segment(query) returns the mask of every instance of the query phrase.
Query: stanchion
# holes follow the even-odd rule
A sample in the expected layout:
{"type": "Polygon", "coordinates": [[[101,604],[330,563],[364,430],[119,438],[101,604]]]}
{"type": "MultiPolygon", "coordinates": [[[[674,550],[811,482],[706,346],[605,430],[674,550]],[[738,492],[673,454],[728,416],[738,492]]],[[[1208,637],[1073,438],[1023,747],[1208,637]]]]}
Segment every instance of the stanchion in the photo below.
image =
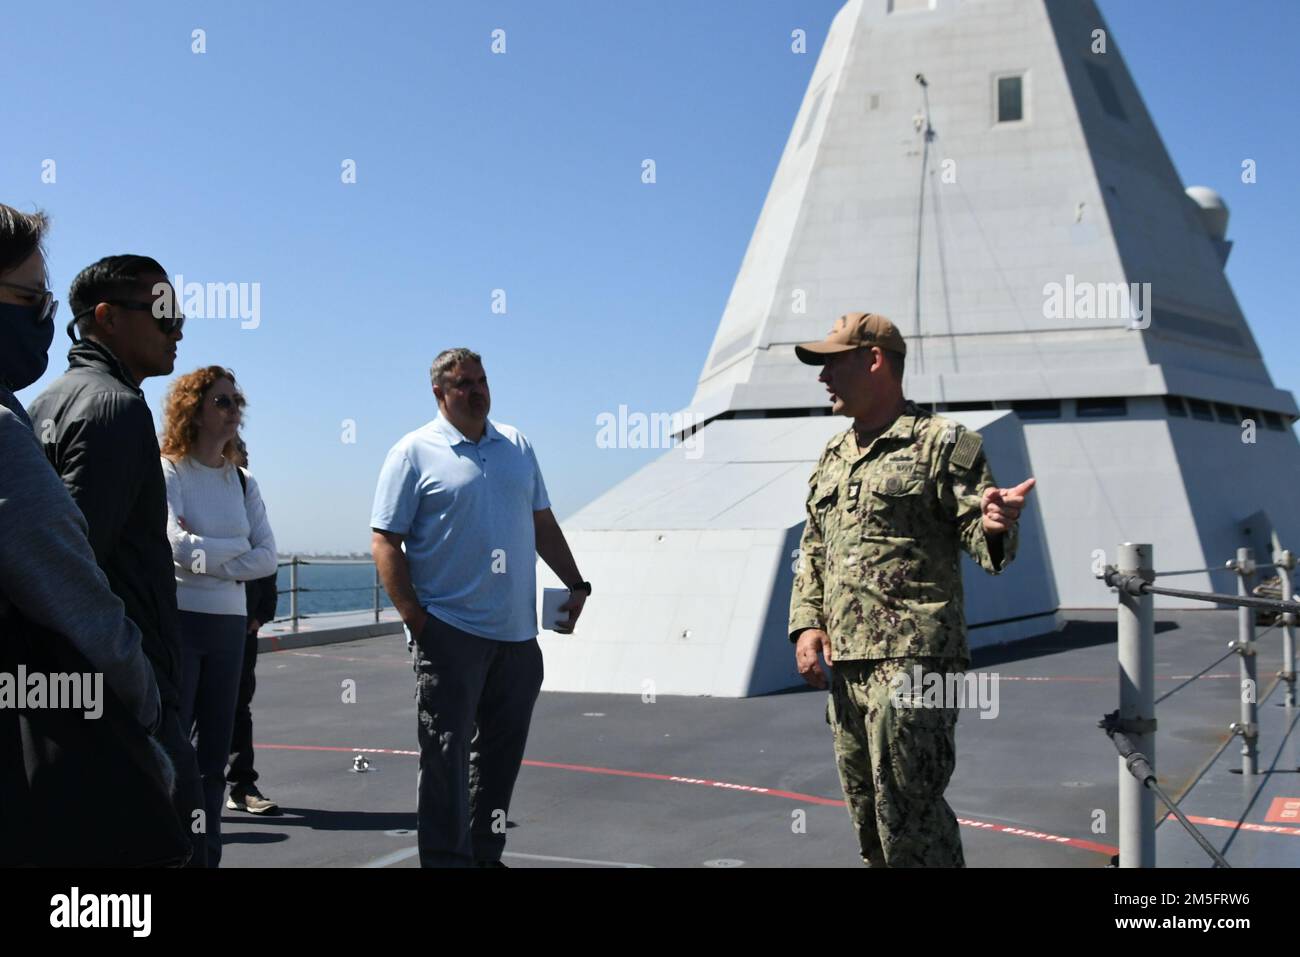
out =
{"type": "Polygon", "coordinates": [[[298,571],[299,559],[295,554],[290,561],[290,607],[291,629],[295,634],[299,629],[298,594],[298,571]]]}
{"type": "MultiPolygon", "coordinates": [[[[1283,662],[1280,676],[1286,685],[1285,703],[1288,708],[1294,708],[1296,704],[1295,628],[1297,616],[1293,613],[1287,612],[1282,615],[1283,639],[1283,662]]],[[[1283,550],[1275,555],[1274,560],[1281,582],[1281,599],[1288,602],[1294,600],[1292,580],[1292,573],[1297,563],[1296,555],[1289,550],[1283,550]]]]}
{"type": "MultiPolygon", "coordinates": [[[[1241,680],[1240,695],[1240,720],[1229,727],[1232,732],[1242,737],[1242,774],[1251,776],[1257,773],[1257,740],[1258,736],[1257,707],[1258,691],[1256,650],[1254,644],[1254,609],[1243,606],[1238,608],[1238,621],[1239,635],[1235,645],[1230,645],[1238,654],[1241,680]]],[[[1250,596],[1250,583],[1256,569],[1252,548],[1238,548],[1236,560],[1229,564],[1238,575],[1238,594],[1243,597],[1250,596]]]]}
{"type": "MultiPolygon", "coordinates": [[[[1134,748],[1145,755],[1154,773],[1155,762],[1154,673],[1154,632],[1153,597],[1149,594],[1133,595],[1121,587],[1119,591],[1118,624],[1118,652],[1120,679],[1118,727],[1128,734],[1134,748]]],[[[1130,773],[1125,758],[1118,758],[1119,791],[1120,868],[1154,867],[1156,862],[1155,821],[1155,795],[1130,773]]],[[[1136,576],[1150,582],[1154,577],[1153,549],[1150,544],[1125,543],[1119,546],[1117,567],[1120,574],[1136,576]]]]}

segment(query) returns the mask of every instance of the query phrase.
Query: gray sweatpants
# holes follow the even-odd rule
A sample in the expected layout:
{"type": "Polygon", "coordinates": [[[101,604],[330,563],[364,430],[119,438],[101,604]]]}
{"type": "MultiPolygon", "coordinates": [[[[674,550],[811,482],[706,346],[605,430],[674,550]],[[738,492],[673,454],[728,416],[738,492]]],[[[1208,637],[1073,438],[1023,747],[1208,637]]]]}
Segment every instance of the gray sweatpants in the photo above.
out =
{"type": "Polygon", "coordinates": [[[472,866],[477,862],[500,860],[504,847],[506,822],[512,792],[523,758],[532,713],[543,679],[542,655],[536,639],[523,642],[498,641],[470,635],[433,617],[416,640],[414,655],[420,755],[417,783],[419,856],[422,867],[472,866]]]}

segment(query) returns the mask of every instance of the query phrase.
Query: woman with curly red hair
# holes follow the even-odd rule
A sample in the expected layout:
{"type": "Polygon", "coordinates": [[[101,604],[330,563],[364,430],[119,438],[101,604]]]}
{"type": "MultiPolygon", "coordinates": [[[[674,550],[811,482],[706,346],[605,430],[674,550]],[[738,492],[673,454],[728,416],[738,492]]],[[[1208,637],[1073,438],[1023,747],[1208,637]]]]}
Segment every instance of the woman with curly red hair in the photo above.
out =
{"type": "Polygon", "coordinates": [[[185,729],[196,728],[199,771],[203,782],[209,867],[218,866],[221,855],[220,818],[244,652],[246,621],[245,582],[275,573],[277,562],[276,547],[256,481],[237,466],[237,438],[245,402],[230,369],[210,365],[178,377],[170,387],[165,400],[161,453],[168,498],[168,531],[174,554],[181,625],[182,678],[180,715],[185,729]]]}

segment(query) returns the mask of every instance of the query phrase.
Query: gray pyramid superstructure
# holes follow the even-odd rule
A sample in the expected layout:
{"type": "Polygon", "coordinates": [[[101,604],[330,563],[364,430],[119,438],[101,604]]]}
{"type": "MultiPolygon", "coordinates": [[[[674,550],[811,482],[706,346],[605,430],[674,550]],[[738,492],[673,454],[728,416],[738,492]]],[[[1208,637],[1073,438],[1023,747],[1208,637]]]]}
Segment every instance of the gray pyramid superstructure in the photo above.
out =
{"type": "Polygon", "coordinates": [[[854,0],[835,18],[719,326],[691,405],[703,412],[819,405],[823,390],[795,361],[788,345],[822,337],[839,313],[868,308],[891,316],[908,337],[913,356],[909,393],[920,402],[947,402],[1165,394],[1161,368],[1208,376],[1203,397],[1296,413],[1292,397],[1273,389],[1195,203],[1188,198],[1111,35],[1105,34],[1106,53],[1091,52],[1104,22],[1090,0],[938,0],[935,8],[891,13],[888,0],[854,0]],[[1076,284],[1151,283],[1155,303],[1151,328],[1135,331],[1123,320],[1047,316],[1042,289],[1071,275],[1076,284]],[[924,105],[927,89],[933,135],[922,224],[920,322],[915,295],[924,105]],[[1018,75],[1023,81],[1023,121],[997,122],[997,80],[1018,75]]]}
{"type": "MultiPolygon", "coordinates": [[[[1253,545],[1264,562],[1271,534],[1293,550],[1300,546],[1295,490],[1300,471],[1293,396],[1274,387],[1226,277],[1226,209],[1213,191],[1182,184],[1111,34],[1092,0],[849,0],[832,23],[687,411],[706,422],[693,455],[672,451],[574,516],[565,527],[585,551],[618,569],[607,611],[594,616],[585,637],[547,642],[549,687],[588,690],[750,694],[791,683],[784,624],[789,554],[801,528],[804,484],[824,441],[847,422],[829,418],[824,389],[790,346],[823,337],[841,312],[876,310],[894,319],[908,340],[907,395],[983,432],[997,480],[1008,486],[1033,473],[1039,480],[1020,555],[1009,574],[993,579],[966,565],[967,616],[974,646],[1055,628],[1061,607],[1114,607],[1114,597],[1093,576],[1121,540],[1153,542],[1158,569],[1218,568],[1241,545],[1253,545]],[[632,602],[634,641],[619,637],[618,622],[632,602]]],[[[1178,579],[1182,587],[1234,591],[1235,579],[1220,571],[1178,579]]]]}

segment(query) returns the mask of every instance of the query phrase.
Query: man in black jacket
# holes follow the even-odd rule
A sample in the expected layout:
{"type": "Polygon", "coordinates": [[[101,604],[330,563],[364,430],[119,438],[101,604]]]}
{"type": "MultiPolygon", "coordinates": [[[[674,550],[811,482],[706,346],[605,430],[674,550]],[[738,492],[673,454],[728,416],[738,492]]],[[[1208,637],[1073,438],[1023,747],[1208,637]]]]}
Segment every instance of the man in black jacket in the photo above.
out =
{"type": "Polygon", "coordinates": [[[158,736],[177,768],[175,807],[195,849],[189,866],[205,866],[205,822],[196,756],[179,718],[180,655],[173,555],[166,531],[167,503],[154,420],[139,387],[144,378],[172,373],[183,322],[163,266],[147,256],[109,256],[87,267],[74,279],[69,296],[74,319],[67,329],[73,341],[68,371],[33,401],[28,412],[47,455],[86,519],[91,547],[111,587],[142,634],[143,649],[152,664],[165,714],[158,736]],[[77,342],[73,322],[84,338],[77,342]]]}

